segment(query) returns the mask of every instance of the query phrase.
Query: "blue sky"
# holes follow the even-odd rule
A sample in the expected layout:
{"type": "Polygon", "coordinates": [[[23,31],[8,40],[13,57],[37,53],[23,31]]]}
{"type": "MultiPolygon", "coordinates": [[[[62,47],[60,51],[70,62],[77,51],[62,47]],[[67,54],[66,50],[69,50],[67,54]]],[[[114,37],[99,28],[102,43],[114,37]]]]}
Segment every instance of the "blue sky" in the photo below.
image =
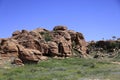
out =
{"type": "Polygon", "coordinates": [[[49,30],[52,30],[54,26],[59,25],[65,25],[69,28],[68,29],[77,31],[83,33],[84,36],[87,41],[94,40],[101,40],[102,38],[106,39],[110,39],[113,36],[120,37],[120,0],[0,0],[0,38],[3,38],[10,37],[13,31],[25,29],[30,30],[40,27],[45,28],[49,30]]]}

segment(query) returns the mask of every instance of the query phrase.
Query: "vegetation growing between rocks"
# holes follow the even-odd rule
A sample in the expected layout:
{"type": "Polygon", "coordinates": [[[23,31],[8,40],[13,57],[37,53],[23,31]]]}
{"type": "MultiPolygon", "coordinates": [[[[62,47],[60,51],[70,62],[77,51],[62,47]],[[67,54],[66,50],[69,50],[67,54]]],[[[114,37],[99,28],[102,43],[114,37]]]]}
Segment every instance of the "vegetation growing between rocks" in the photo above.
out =
{"type": "Polygon", "coordinates": [[[53,40],[52,39],[52,37],[49,32],[40,32],[40,33],[44,38],[46,42],[53,40]]]}

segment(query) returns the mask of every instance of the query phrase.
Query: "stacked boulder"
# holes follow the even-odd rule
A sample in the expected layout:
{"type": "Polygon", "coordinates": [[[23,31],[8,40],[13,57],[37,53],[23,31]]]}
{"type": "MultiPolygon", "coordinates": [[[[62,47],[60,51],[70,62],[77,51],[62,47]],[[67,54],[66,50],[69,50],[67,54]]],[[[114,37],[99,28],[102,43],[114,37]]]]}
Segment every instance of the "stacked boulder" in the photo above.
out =
{"type": "Polygon", "coordinates": [[[11,57],[14,58],[12,63],[20,65],[26,63],[36,63],[40,61],[41,60],[45,60],[49,57],[69,57],[74,56],[75,52],[76,51],[84,57],[88,56],[87,55],[86,50],[87,52],[87,45],[83,35],[82,34],[82,33],[77,32],[70,30],[68,30],[66,26],[55,26],[52,31],[47,30],[42,28],[38,28],[34,30],[30,31],[25,30],[19,31],[14,31],[11,38],[4,39],[0,39],[0,55],[1,59],[6,58],[10,59],[11,57]]]}

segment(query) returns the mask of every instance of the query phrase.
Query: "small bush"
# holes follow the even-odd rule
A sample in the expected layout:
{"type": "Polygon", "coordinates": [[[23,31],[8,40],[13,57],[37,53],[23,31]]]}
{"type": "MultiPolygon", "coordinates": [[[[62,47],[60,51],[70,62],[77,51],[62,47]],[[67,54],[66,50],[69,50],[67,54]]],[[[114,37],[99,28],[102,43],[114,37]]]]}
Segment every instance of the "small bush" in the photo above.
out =
{"type": "Polygon", "coordinates": [[[42,32],[40,33],[44,38],[46,42],[53,40],[52,39],[52,37],[49,32],[42,32]]]}

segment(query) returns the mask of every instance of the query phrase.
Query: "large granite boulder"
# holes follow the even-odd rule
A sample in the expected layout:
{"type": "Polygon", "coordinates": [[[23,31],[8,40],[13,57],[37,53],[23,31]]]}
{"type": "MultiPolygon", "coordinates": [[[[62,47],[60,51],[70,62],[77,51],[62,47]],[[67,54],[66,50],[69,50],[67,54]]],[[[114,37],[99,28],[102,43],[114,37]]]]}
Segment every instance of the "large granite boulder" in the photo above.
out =
{"type": "Polygon", "coordinates": [[[36,63],[41,59],[39,58],[43,55],[42,54],[40,51],[33,49],[25,49],[25,48],[21,46],[20,45],[18,49],[19,51],[19,56],[18,56],[23,62],[24,63],[36,63]]]}

